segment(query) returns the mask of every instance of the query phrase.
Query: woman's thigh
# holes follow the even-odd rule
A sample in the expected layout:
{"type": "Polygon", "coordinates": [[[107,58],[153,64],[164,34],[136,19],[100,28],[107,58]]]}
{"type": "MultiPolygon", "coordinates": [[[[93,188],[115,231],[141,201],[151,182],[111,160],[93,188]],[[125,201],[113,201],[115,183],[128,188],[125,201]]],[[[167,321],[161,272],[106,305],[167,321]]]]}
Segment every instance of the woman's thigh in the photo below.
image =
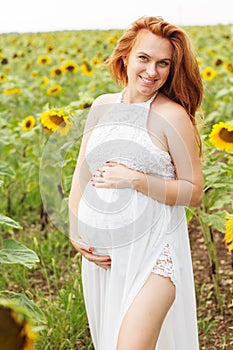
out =
{"type": "Polygon", "coordinates": [[[163,321],[175,298],[175,287],[170,278],[151,273],[146,282],[133,301],[124,318],[121,326],[118,339],[117,350],[154,350],[163,321]]]}

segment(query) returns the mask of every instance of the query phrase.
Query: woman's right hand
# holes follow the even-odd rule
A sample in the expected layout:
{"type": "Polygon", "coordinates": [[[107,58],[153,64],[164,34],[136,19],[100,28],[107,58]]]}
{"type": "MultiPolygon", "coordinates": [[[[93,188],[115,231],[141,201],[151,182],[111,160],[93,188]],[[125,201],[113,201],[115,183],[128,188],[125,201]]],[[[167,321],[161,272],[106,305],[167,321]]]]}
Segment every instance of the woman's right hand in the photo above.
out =
{"type": "Polygon", "coordinates": [[[94,253],[94,249],[91,247],[90,247],[83,245],[78,244],[75,242],[71,240],[71,242],[74,247],[81,255],[82,256],[89,261],[94,263],[98,266],[107,270],[111,268],[111,260],[110,256],[105,256],[95,255],[94,253]]]}

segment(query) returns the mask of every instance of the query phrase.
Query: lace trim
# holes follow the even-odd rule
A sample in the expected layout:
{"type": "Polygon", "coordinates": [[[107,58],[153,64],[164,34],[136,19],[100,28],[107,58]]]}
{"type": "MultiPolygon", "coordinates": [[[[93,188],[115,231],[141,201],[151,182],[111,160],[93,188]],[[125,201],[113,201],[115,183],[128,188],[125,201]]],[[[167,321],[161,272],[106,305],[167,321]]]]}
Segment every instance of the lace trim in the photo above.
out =
{"type": "MultiPolygon", "coordinates": [[[[143,102],[132,103],[135,105],[144,106],[148,109],[149,109],[151,104],[154,100],[158,94],[158,91],[156,91],[151,98],[143,102]]],[[[128,87],[125,87],[118,98],[116,102],[119,103],[124,103],[123,98],[124,100],[124,95],[127,88],[128,87]]]]}
{"type": "Polygon", "coordinates": [[[153,273],[166,277],[170,278],[173,284],[175,285],[174,278],[174,269],[173,262],[171,257],[169,244],[166,244],[166,245],[163,249],[159,257],[156,262],[156,265],[153,267],[152,272],[153,273]]]}

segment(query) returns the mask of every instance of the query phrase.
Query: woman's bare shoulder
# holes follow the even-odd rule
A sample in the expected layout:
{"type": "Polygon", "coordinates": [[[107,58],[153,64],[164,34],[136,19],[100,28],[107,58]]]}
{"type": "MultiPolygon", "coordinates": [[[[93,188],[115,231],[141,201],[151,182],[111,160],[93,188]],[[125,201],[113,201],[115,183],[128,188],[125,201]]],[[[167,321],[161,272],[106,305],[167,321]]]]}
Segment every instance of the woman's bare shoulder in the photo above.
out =
{"type": "Polygon", "coordinates": [[[190,119],[187,113],[183,107],[179,104],[173,101],[164,95],[163,94],[159,94],[157,98],[155,100],[152,105],[152,111],[156,114],[160,115],[165,120],[172,124],[178,124],[176,123],[182,121],[185,123],[190,123],[190,119]]]}
{"type": "Polygon", "coordinates": [[[120,95],[120,93],[110,93],[108,94],[104,94],[97,97],[94,101],[92,105],[92,106],[96,106],[100,105],[107,104],[115,103],[119,97],[120,95]]]}

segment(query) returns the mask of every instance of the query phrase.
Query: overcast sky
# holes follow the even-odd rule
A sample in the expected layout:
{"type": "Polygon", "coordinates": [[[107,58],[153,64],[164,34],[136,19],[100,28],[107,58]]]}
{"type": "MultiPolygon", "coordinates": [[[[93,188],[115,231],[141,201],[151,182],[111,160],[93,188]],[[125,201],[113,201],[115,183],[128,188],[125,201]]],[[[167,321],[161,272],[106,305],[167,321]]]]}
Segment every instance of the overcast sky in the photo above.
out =
{"type": "Polygon", "coordinates": [[[64,30],[95,29],[100,29],[125,28],[136,19],[144,15],[161,16],[166,20],[178,25],[204,25],[221,23],[224,24],[233,24],[233,0],[162,0],[117,0],[113,1],[109,0],[9,0],[1,0],[0,15],[0,33],[15,32],[34,32],[64,30]]]}

